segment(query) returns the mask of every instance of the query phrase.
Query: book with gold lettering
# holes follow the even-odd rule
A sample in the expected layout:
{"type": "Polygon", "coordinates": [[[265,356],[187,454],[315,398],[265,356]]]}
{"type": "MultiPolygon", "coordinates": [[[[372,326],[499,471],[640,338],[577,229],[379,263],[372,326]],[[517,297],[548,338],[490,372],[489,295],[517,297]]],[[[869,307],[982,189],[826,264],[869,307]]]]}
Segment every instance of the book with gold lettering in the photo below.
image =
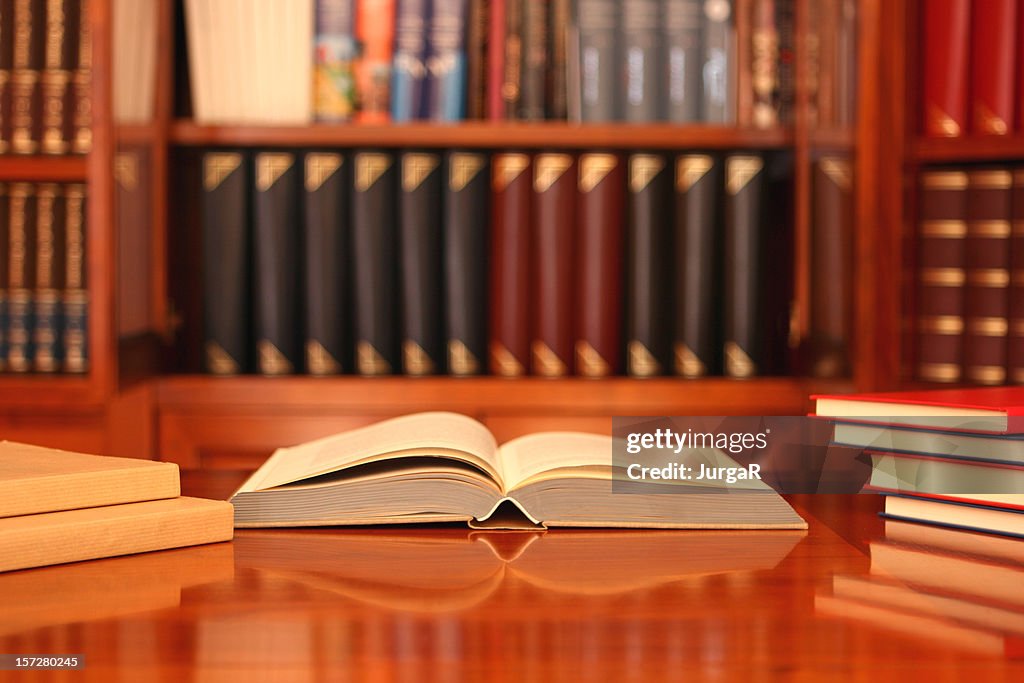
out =
{"type": "MultiPolygon", "coordinates": [[[[781,497],[758,478],[729,483],[722,480],[675,480],[657,493],[640,490],[614,491],[613,482],[626,480],[626,467],[612,463],[612,437],[568,432],[530,434],[499,446],[486,426],[462,414],[435,412],[408,415],[275,452],[233,495],[236,527],[253,527],[466,522],[474,528],[612,527],[657,528],[804,529],[806,524],[781,497]]],[[[717,449],[696,449],[679,456],[736,464],[717,449]]]]}

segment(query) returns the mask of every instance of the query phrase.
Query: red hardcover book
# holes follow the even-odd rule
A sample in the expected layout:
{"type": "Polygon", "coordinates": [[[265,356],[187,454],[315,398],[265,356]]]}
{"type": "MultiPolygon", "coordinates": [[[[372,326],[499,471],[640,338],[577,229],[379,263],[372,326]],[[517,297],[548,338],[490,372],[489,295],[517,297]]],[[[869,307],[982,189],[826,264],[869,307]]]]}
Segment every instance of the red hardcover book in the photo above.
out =
{"type": "Polygon", "coordinates": [[[965,133],[967,120],[968,50],[970,10],[970,0],[930,0],[922,4],[923,14],[923,58],[922,62],[923,98],[923,133],[931,137],[956,137],[965,133]]]}
{"type": "Polygon", "coordinates": [[[1000,387],[986,387],[839,395],[815,395],[811,397],[816,403],[816,415],[845,421],[864,422],[963,432],[1024,434],[1024,387],[1004,386],[1000,387]]]}
{"type": "Polygon", "coordinates": [[[1008,320],[1007,371],[1007,382],[1014,384],[1024,384],[1024,170],[1016,169],[1013,174],[1011,237],[1010,238],[1010,280],[1008,320]]]}
{"type": "Polygon", "coordinates": [[[487,118],[493,120],[503,120],[505,116],[505,106],[501,88],[504,81],[505,57],[506,0],[492,0],[490,5],[487,65],[487,79],[486,108],[487,118]]]}
{"type": "Polygon", "coordinates": [[[395,25],[395,0],[359,0],[357,4],[357,34],[362,47],[362,55],[356,66],[356,79],[360,110],[356,120],[363,123],[380,123],[390,120],[390,87],[395,25]]]}
{"type": "Polygon", "coordinates": [[[1005,135],[1011,132],[1014,112],[1014,84],[1016,16],[1017,10],[1017,0],[987,0],[971,4],[971,100],[970,115],[971,131],[976,134],[991,135],[1005,135]]]}
{"type": "Polygon", "coordinates": [[[530,236],[532,181],[531,157],[523,153],[501,153],[494,156],[492,162],[492,229],[490,370],[495,375],[513,377],[526,375],[529,366],[531,333],[529,308],[531,297],[530,236]]]}

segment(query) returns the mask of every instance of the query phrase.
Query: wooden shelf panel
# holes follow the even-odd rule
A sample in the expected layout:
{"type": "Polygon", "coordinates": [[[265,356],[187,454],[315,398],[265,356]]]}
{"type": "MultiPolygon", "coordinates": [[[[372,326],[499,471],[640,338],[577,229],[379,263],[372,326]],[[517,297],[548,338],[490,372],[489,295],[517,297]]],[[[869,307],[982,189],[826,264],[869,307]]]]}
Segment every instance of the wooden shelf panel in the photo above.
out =
{"type": "Polygon", "coordinates": [[[792,144],[793,134],[788,129],[742,130],[733,127],[659,124],[596,124],[576,125],[559,122],[522,123],[462,122],[448,125],[425,123],[378,125],[257,126],[253,125],[219,126],[198,125],[190,121],[177,121],[171,126],[170,141],[185,146],[299,146],[380,147],[446,147],[492,148],[521,147],[594,149],[605,148],[634,149],[767,149],[783,148],[792,144]]]}
{"type": "Polygon", "coordinates": [[[1024,135],[1012,136],[985,136],[954,138],[932,138],[920,137],[913,141],[910,158],[919,162],[936,163],[954,163],[976,161],[1007,161],[1024,160],[1024,135]]]}
{"type": "Polygon", "coordinates": [[[812,392],[851,390],[850,382],[825,382],[795,378],[760,378],[751,380],[662,378],[646,380],[615,378],[601,380],[482,377],[478,378],[340,377],[220,377],[201,375],[187,375],[162,378],[157,391],[159,405],[179,413],[217,411],[287,414],[392,414],[430,410],[450,410],[486,414],[634,415],[805,414],[812,392]]]}
{"type": "Polygon", "coordinates": [[[87,156],[47,156],[37,155],[29,156],[7,155],[0,155],[0,181],[11,182],[15,181],[38,182],[83,182],[87,180],[87,156]]]}
{"type": "Polygon", "coordinates": [[[90,375],[1,374],[0,379],[0,412],[9,413],[32,412],[38,409],[58,409],[63,412],[79,413],[95,411],[102,403],[90,375]]]}

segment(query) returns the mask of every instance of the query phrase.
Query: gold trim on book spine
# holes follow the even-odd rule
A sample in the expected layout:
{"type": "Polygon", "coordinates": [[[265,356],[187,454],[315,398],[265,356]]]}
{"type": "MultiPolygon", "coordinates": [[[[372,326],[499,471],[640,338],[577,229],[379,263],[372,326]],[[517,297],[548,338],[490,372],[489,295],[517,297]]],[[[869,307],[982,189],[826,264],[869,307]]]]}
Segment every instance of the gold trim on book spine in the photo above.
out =
{"type": "Polygon", "coordinates": [[[220,345],[213,341],[207,341],[204,346],[204,353],[208,371],[214,374],[229,375],[239,374],[240,369],[238,362],[225,351],[220,345]]]}
{"type": "Polygon", "coordinates": [[[519,377],[526,375],[526,370],[524,366],[509,349],[499,342],[492,341],[489,350],[492,372],[496,375],[507,377],[519,377]]]}
{"type": "Polygon", "coordinates": [[[710,171],[713,166],[713,160],[711,156],[705,155],[684,155],[677,158],[676,165],[676,190],[681,193],[687,191],[696,183],[710,171]]]}
{"type": "Polygon", "coordinates": [[[983,102],[975,102],[974,111],[974,117],[983,133],[991,135],[1005,135],[1009,132],[1009,128],[1005,120],[999,117],[983,102]]]}
{"type": "Polygon", "coordinates": [[[961,369],[958,364],[942,363],[922,363],[918,365],[918,378],[929,381],[948,383],[960,381],[961,375],[961,369]]]}
{"type": "Polygon", "coordinates": [[[502,192],[530,166],[530,158],[527,154],[513,153],[505,153],[494,156],[493,165],[492,186],[494,191],[502,192]]]}
{"type": "Polygon", "coordinates": [[[356,354],[357,369],[360,374],[367,376],[374,376],[387,375],[392,373],[391,365],[384,358],[375,348],[372,344],[364,340],[357,343],[356,354]]]}
{"type": "Polygon", "coordinates": [[[685,344],[679,343],[675,345],[675,371],[677,375],[689,378],[695,378],[702,377],[707,375],[707,367],[691,349],[685,344]]]}
{"type": "Polygon", "coordinates": [[[64,0],[47,0],[45,12],[46,16],[46,26],[44,50],[44,68],[49,69],[60,69],[63,65],[62,45],[64,38],[66,16],[64,10],[64,0]]]}
{"type": "Polygon", "coordinates": [[[965,274],[963,269],[959,268],[925,268],[920,270],[920,282],[925,285],[943,287],[956,287],[963,286],[965,281],[965,274]]]}
{"type": "Polygon", "coordinates": [[[927,127],[929,132],[939,136],[948,137],[958,137],[961,133],[961,129],[958,123],[950,116],[933,103],[929,103],[926,110],[926,114],[928,121],[927,127]]]}
{"type": "Polygon", "coordinates": [[[565,363],[548,345],[541,341],[535,340],[531,347],[534,372],[539,376],[544,377],[562,377],[568,375],[568,369],[565,363]]]}
{"type": "Polygon", "coordinates": [[[582,340],[578,340],[575,345],[576,361],[576,366],[580,376],[593,378],[606,377],[611,374],[611,366],[589,342],[582,340]]]}
{"type": "Polygon", "coordinates": [[[260,192],[266,192],[293,166],[295,158],[293,154],[287,153],[275,153],[264,152],[256,155],[256,189],[260,192]]]}
{"type": "Polygon", "coordinates": [[[920,174],[920,184],[922,188],[927,189],[950,190],[962,190],[967,188],[968,182],[968,177],[966,172],[960,171],[931,171],[920,174]]]}
{"type": "Polygon", "coordinates": [[[453,339],[448,342],[447,348],[448,352],[448,366],[451,374],[457,376],[468,376],[480,374],[481,369],[479,359],[468,348],[461,340],[453,339]]]}
{"type": "Polygon", "coordinates": [[[138,153],[134,151],[124,151],[116,154],[114,160],[114,177],[123,190],[130,192],[133,191],[138,187],[139,169],[139,164],[138,153]]]}
{"type": "Polygon", "coordinates": [[[991,269],[972,269],[967,272],[967,281],[970,285],[980,287],[1005,288],[1009,286],[1010,280],[1010,274],[1007,269],[993,268],[991,269]]]}
{"type": "Polygon", "coordinates": [[[84,265],[85,261],[84,228],[85,185],[74,184],[66,187],[65,192],[66,201],[65,210],[65,287],[69,290],[80,290],[85,289],[84,265]]]}
{"type": "Polygon", "coordinates": [[[355,188],[357,192],[364,192],[370,189],[384,174],[391,167],[392,159],[388,154],[363,152],[356,155],[355,160],[356,177],[355,188]]]}
{"type": "Polygon", "coordinates": [[[257,346],[259,369],[260,373],[267,375],[283,375],[292,374],[294,370],[293,365],[273,343],[266,339],[258,341],[257,346]]]}
{"type": "Polygon", "coordinates": [[[566,154],[545,154],[539,154],[535,159],[534,190],[537,194],[545,192],[566,173],[573,163],[573,157],[566,154]]]}
{"type": "Polygon", "coordinates": [[[965,372],[966,378],[970,381],[982,384],[991,385],[1004,384],[1006,377],[1006,371],[1004,367],[1000,366],[968,366],[965,372]]]}
{"type": "Polygon", "coordinates": [[[964,322],[962,317],[958,316],[924,316],[919,319],[917,327],[919,331],[926,334],[945,335],[959,335],[963,333],[964,327],[964,322]]]}
{"type": "Polygon", "coordinates": [[[821,158],[819,162],[821,168],[824,174],[843,191],[849,191],[852,186],[852,176],[851,165],[848,159],[842,157],[830,156],[821,158]]]}
{"type": "Polygon", "coordinates": [[[241,165],[242,157],[240,153],[207,153],[204,158],[204,171],[203,178],[204,190],[209,192],[215,189],[241,165]]]}
{"type": "Polygon", "coordinates": [[[665,161],[660,155],[636,154],[629,158],[629,187],[633,193],[638,193],[644,190],[665,167],[665,161]]]}
{"type": "Polygon", "coordinates": [[[310,153],[305,156],[305,175],[304,184],[307,192],[314,192],[343,166],[344,157],[340,154],[328,153],[310,153]]]}
{"type": "Polygon", "coordinates": [[[423,376],[435,374],[436,370],[434,362],[419,344],[412,340],[405,340],[403,344],[403,368],[406,374],[413,376],[423,376]]]}
{"type": "Polygon", "coordinates": [[[661,365],[647,347],[640,341],[634,340],[629,342],[627,349],[627,364],[628,374],[635,377],[651,377],[663,374],[661,365]]]}
{"type": "Polygon", "coordinates": [[[449,189],[454,192],[460,192],[477,176],[484,167],[486,162],[483,155],[475,153],[466,153],[462,152],[452,154],[449,158],[449,189]]]}
{"type": "Polygon", "coordinates": [[[757,375],[757,365],[736,341],[727,341],[724,346],[725,375],[737,378],[748,378],[757,375]]]}
{"type": "Polygon", "coordinates": [[[735,156],[727,158],[726,173],[726,188],[728,194],[735,195],[747,185],[764,167],[764,161],[761,157],[753,156],[735,156]]]}
{"type": "Polygon", "coordinates": [[[969,222],[968,227],[968,232],[971,237],[999,239],[1004,239],[1009,237],[1011,233],[1011,228],[1009,220],[974,220],[969,222]]]}
{"type": "Polygon", "coordinates": [[[9,196],[8,252],[8,279],[7,286],[12,290],[26,287],[25,259],[27,254],[26,235],[26,204],[31,191],[31,186],[26,183],[15,183],[10,185],[9,196]]]}
{"type": "Polygon", "coordinates": [[[607,177],[609,173],[617,167],[618,159],[615,155],[602,153],[581,154],[579,162],[579,190],[583,193],[590,192],[607,177]]]}
{"type": "Polygon", "coordinates": [[[1007,336],[1008,330],[1008,322],[1006,318],[1000,317],[978,317],[967,319],[967,330],[969,334],[980,336],[988,336],[1003,337],[1007,336]]]}
{"type": "Polygon", "coordinates": [[[1001,169],[989,169],[985,170],[977,170],[968,172],[969,184],[972,188],[989,189],[1009,189],[1012,184],[1012,175],[1009,170],[1001,169]]]}
{"type": "Polygon", "coordinates": [[[919,233],[922,238],[966,238],[968,230],[966,221],[960,220],[928,220],[922,221],[919,225],[919,233]]]}
{"type": "Polygon", "coordinates": [[[330,375],[335,375],[341,373],[341,365],[326,349],[321,343],[315,340],[308,340],[305,345],[306,367],[308,372],[313,375],[323,376],[330,375]]]}
{"type": "Polygon", "coordinates": [[[402,187],[404,192],[411,192],[417,189],[440,165],[440,159],[438,155],[425,153],[410,153],[402,156],[401,162],[402,168],[402,187]]]}
{"type": "Polygon", "coordinates": [[[48,289],[54,287],[53,276],[53,270],[55,251],[54,237],[55,205],[58,192],[58,185],[48,183],[39,185],[37,189],[36,238],[36,260],[35,264],[36,280],[35,285],[37,289],[48,289]]]}

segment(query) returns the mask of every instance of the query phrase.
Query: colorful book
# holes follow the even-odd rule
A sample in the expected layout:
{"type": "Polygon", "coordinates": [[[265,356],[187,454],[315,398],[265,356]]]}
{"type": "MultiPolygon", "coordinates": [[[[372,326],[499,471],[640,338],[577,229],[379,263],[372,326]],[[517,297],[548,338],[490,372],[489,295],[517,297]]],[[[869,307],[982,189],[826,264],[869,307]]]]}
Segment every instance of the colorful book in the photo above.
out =
{"type": "Polygon", "coordinates": [[[396,0],[395,48],[392,69],[391,98],[391,116],[393,121],[404,122],[425,118],[430,110],[427,104],[427,86],[429,78],[428,59],[428,34],[433,31],[430,0],[396,0]]]}
{"type": "Polygon", "coordinates": [[[355,36],[355,0],[316,0],[316,6],[314,48],[315,52],[314,77],[314,116],[319,121],[334,122],[351,120],[355,114],[356,92],[354,77],[354,66],[357,55],[355,36]]]}
{"type": "Polygon", "coordinates": [[[396,0],[356,0],[356,33],[361,52],[355,68],[356,87],[358,107],[357,120],[364,123],[381,123],[389,120],[391,111],[391,72],[393,57],[396,9],[396,0]]]}

